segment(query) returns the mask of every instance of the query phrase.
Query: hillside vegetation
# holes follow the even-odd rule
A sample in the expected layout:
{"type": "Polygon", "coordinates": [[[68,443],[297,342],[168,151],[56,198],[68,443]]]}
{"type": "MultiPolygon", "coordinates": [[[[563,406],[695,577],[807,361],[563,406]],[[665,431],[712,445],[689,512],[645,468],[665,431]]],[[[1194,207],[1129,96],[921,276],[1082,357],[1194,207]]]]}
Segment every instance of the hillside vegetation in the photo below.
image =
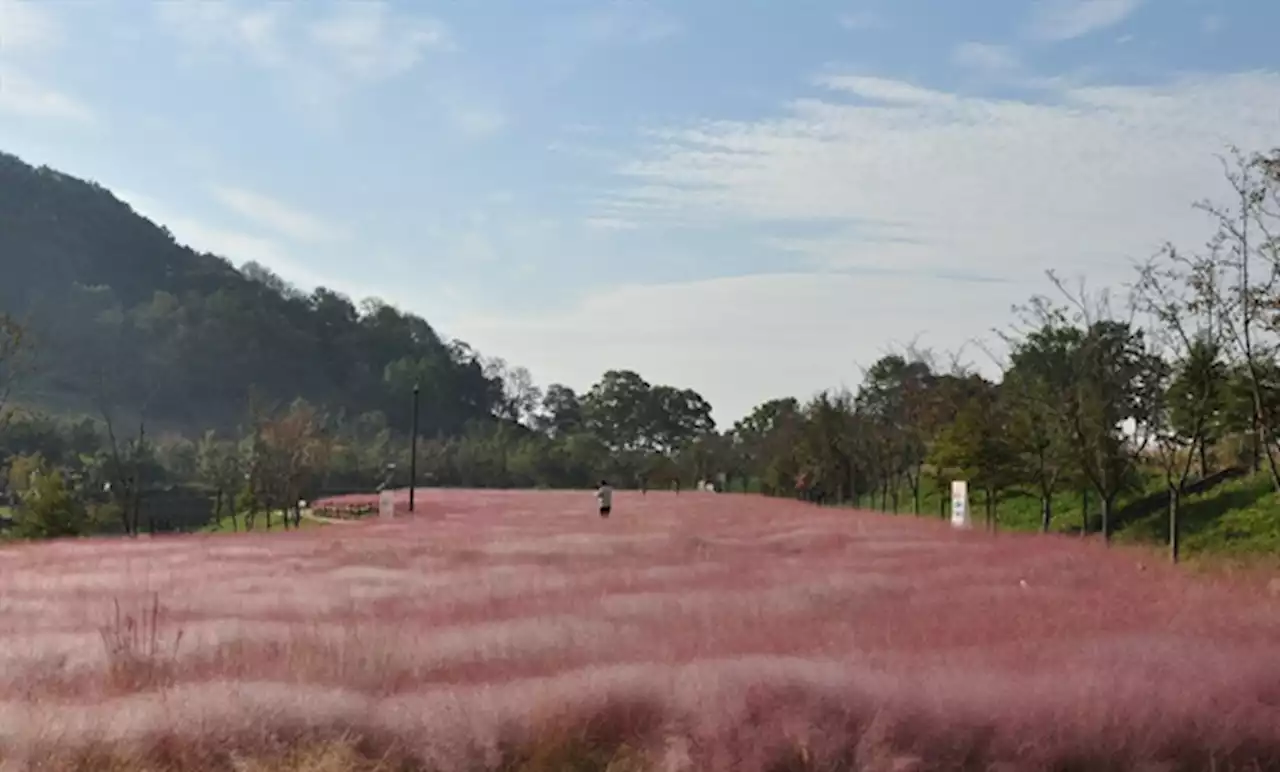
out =
{"type": "Polygon", "coordinates": [[[0,307],[29,326],[39,365],[20,393],[37,402],[70,403],[96,414],[106,401],[111,409],[192,431],[233,426],[244,417],[251,394],[267,404],[300,398],[357,414],[372,411],[403,412],[413,380],[427,375],[423,419],[425,431],[458,432],[468,421],[489,416],[498,396],[474,352],[461,342],[442,340],[426,321],[371,299],[358,306],[337,292],[320,287],[308,295],[297,291],[261,266],[250,264],[238,269],[223,257],[199,253],[176,243],[168,231],[140,216],[104,188],[46,168],[33,168],[12,156],[0,155],[0,307]]]}
{"type": "Polygon", "coordinates": [[[887,354],[867,367],[858,388],[767,400],[729,427],[717,428],[704,396],[688,388],[650,382],[632,370],[610,370],[583,393],[559,383],[540,387],[527,370],[438,335],[427,321],[372,299],[355,303],[333,290],[299,291],[265,269],[190,250],[97,185],[0,156],[0,267],[13,279],[0,287],[0,396],[0,451],[17,534],[32,536],[197,528],[229,516],[233,527],[299,524],[298,500],[383,486],[586,487],[607,476],[615,485],[666,488],[713,480],[722,488],[920,514],[944,514],[951,480],[967,479],[980,525],[1164,540],[1172,551],[1272,549],[1277,512],[1270,491],[1280,491],[1280,316],[1280,288],[1267,278],[1279,273],[1280,155],[1239,154],[1227,177],[1237,194],[1226,207],[1200,207],[1218,233],[1208,248],[1190,252],[1172,246],[1138,269],[1127,297],[1050,277],[1051,293],[1029,299],[1002,333],[1008,360],[997,380],[941,353],[914,349],[887,354]],[[291,517],[242,520],[245,514],[291,511],[291,517]]]}

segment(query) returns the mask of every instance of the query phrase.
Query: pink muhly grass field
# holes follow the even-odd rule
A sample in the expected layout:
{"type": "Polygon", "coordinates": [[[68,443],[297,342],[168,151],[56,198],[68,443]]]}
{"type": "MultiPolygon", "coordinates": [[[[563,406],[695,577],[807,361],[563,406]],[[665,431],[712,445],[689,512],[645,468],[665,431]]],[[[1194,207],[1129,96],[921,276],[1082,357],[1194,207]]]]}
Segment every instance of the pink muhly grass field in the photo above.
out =
{"type": "Polygon", "coordinates": [[[763,498],[699,493],[619,493],[611,519],[598,518],[591,493],[422,490],[416,516],[287,533],[70,541],[0,549],[0,756],[13,765],[60,769],[802,770],[877,769],[1280,769],[1280,606],[1258,591],[1194,579],[1129,552],[1070,539],[954,533],[938,520],[880,516],[763,498]],[[298,759],[320,747],[331,753],[327,767],[298,759]]]}

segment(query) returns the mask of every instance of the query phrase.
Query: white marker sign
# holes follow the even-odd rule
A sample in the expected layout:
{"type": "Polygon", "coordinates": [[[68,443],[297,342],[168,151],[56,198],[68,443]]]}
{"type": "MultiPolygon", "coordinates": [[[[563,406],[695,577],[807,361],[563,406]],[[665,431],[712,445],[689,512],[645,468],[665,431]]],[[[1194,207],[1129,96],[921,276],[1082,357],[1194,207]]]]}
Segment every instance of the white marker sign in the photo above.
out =
{"type": "Polygon", "coordinates": [[[381,518],[394,518],[395,496],[393,491],[381,491],[379,498],[379,514],[381,518]]]}
{"type": "Polygon", "coordinates": [[[953,481],[951,487],[952,510],[951,515],[951,523],[954,528],[966,529],[971,526],[970,516],[968,504],[967,481],[953,481]]]}

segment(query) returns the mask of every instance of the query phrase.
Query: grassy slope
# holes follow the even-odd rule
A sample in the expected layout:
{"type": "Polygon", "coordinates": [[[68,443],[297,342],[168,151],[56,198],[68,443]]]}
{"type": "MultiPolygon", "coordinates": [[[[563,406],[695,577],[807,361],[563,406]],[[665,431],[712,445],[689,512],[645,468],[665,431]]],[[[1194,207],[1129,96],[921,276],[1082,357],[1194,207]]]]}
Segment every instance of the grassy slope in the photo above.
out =
{"type": "MultiPolygon", "coordinates": [[[[1180,520],[1184,550],[1186,555],[1210,555],[1239,558],[1280,552],[1280,496],[1273,491],[1269,475],[1263,473],[1225,483],[1202,496],[1182,501],[1180,520]]],[[[1168,512],[1161,512],[1133,523],[1123,535],[1127,540],[1165,543],[1168,536],[1168,512]]]]}
{"type": "MultiPolygon", "coordinates": [[[[1242,558],[1280,554],[1280,496],[1272,490],[1269,475],[1263,473],[1225,483],[1201,496],[1184,499],[1181,505],[1182,551],[1186,557],[1204,556],[1242,558]]],[[[1034,531],[1040,528],[1040,505],[1037,496],[1023,491],[1011,491],[1003,495],[998,508],[999,528],[1018,531],[1034,531]]],[[[1162,510],[1150,516],[1136,520],[1115,535],[1117,540],[1131,543],[1166,544],[1168,537],[1168,511],[1162,510]]],[[[1054,495],[1053,531],[1077,533],[1081,522],[1082,496],[1077,490],[1054,495]]],[[[939,516],[940,492],[927,483],[921,490],[921,514],[927,516],[939,516]]],[[[985,501],[981,492],[971,492],[970,506],[974,523],[981,524],[985,516],[985,501]]],[[[1146,490],[1120,499],[1117,507],[1121,509],[1130,501],[1162,489],[1162,483],[1154,478],[1146,490]]],[[[910,514],[912,510],[911,492],[905,489],[899,498],[899,514],[910,514]]],[[[1090,496],[1090,510],[1095,516],[1098,511],[1097,496],[1090,496]]]]}

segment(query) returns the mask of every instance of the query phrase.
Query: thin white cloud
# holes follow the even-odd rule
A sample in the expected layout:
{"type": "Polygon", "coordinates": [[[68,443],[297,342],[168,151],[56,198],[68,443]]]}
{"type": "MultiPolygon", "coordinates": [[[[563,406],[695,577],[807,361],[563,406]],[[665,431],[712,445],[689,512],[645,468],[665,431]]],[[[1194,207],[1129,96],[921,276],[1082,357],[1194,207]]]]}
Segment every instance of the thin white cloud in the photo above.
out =
{"type": "Polygon", "coordinates": [[[344,231],[319,217],[298,209],[266,195],[242,188],[229,186],[216,186],[213,190],[214,197],[230,210],[261,227],[292,240],[302,242],[323,242],[336,240],[346,236],[344,231]]]}
{"type": "Polygon", "coordinates": [[[370,80],[379,80],[398,75],[416,67],[428,51],[453,49],[452,39],[445,25],[438,20],[421,17],[398,18],[385,2],[366,2],[343,2],[334,13],[312,24],[309,33],[312,41],[336,61],[343,70],[355,77],[370,80]]]}
{"type": "Polygon", "coordinates": [[[39,4],[22,0],[0,0],[0,56],[8,58],[27,55],[44,53],[58,47],[62,41],[61,29],[47,4],[39,4]]]}
{"type": "Polygon", "coordinates": [[[919,86],[855,78],[826,80],[846,88],[829,98],[797,100],[773,117],[755,121],[714,121],[657,131],[655,144],[621,169],[624,183],[594,215],[647,228],[674,222],[730,233],[784,226],[772,242],[831,272],[719,279],[676,285],[602,287],[567,311],[514,317],[471,314],[454,323],[460,334],[485,350],[514,351],[541,377],[586,386],[606,368],[624,363],[651,377],[698,387],[716,406],[719,419],[730,420],[761,399],[787,393],[800,395],[860,379],[855,362],[868,363],[894,342],[906,343],[919,332],[926,344],[950,350],[1011,321],[1010,306],[1047,289],[1044,270],[1087,276],[1091,286],[1115,286],[1132,278],[1132,261],[1145,259],[1167,239],[1193,247],[1205,243],[1209,224],[1191,209],[1192,202],[1224,192],[1216,154],[1232,141],[1246,147],[1271,147],[1280,123],[1272,95],[1280,92],[1280,72],[1200,76],[1148,87],[1061,87],[1036,103],[918,92],[919,86]],[[852,103],[839,97],[850,92],[896,97],[882,103],[852,103]]]}
{"type": "Polygon", "coordinates": [[[254,65],[298,76],[337,78],[349,83],[374,82],[400,75],[418,66],[430,51],[452,50],[454,44],[444,23],[423,15],[399,12],[382,0],[307,5],[282,3],[248,6],[226,1],[172,0],[156,4],[159,22],[188,46],[201,51],[220,51],[244,57],[254,65]]]}
{"type": "Polygon", "coordinates": [[[959,44],[952,52],[952,61],[961,67],[991,73],[1007,73],[1019,69],[1021,65],[1019,58],[1006,46],[971,41],[959,44]]]}
{"type": "Polygon", "coordinates": [[[63,44],[63,31],[49,4],[39,4],[17,0],[0,0],[0,113],[12,116],[88,124],[96,121],[96,114],[87,103],[32,73],[39,70],[39,60],[58,49],[63,44]]]}
{"type": "Polygon", "coordinates": [[[610,0],[595,10],[568,23],[568,34],[582,38],[592,45],[610,45],[622,43],[650,43],[668,39],[684,32],[684,25],[678,18],[645,0],[610,0]]]}
{"type": "Polygon", "coordinates": [[[508,119],[505,113],[499,109],[477,105],[469,105],[449,104],[446,110],[446,115],[451,125],[462,134],[475,138],[483,138],[492,136],[502,131],[508,124],[508,119]]]}
{"type": "Polygon", "coordinates": [[[169,229],[177,242],[196,250],[220,256],[239,266],[251,261],[261,264],[303,291],[309,291],[320,285],[341,291],[354,298],[378,297],[401,308],[412,309],[420,298],[410,296],[400,291],[397,285],[388,282],[386,286],[375,287],[318,271],[292,254],[288,246],[279,239],[254,234],[168,209],[158,198],[116,188],[115,195],[130,205],[136,212],[169,229]]]}
{"type": "Polygon", "coordinates": [[[94,110],[82,101],[48,84],[33,78],[13,67],[7,66],[0,62],[0,114],[8,114],[20,117],[48,119],[86,124],[95,123],[97,119],[94,110]]]}
{"type": "Polygon", "coordinates": [[[279,37],[281,24],[289,6],[282,4],[246,9],[227,1],[203,2],[197,0],[174,0],[154,4],[155,12],[162,27],[175,36],[185,45],[197,53],[224,51],[247,58],[250,63],[262,67],[280,67],[287,63],[288,58],[279,37]]]}
{"type": "Polygon", "coordinates": [[[1112,267],[1147,254],[1165,239],[1187,234],[1188,205],[1216,189],[1219,171],[1213,155],[1231,141],[1246,146],[1269,146],[1280,121],[1269,96],[1280,92],[1280,73],[1257,73],[1187,79],[1162,87],[1077,87],[1063,90],[1057,103],[1031,103],[957,96],[879,81],[865,90],[860,78],[826,80],[833,85],[899,98],[869,105],[817,99],[796,102],[787,114],[759,122],[722,122],[666,132],[659,146],[620,170],[633,183],[616,194],[602,216],[728,223],[738,221],[823,223],[824,234],[811,240],[811,251],[829,264],[934,269],[950,265],[986,273],[1070,266],[1112,267]]]}
{"type": "Polygon", "coordinates": [[[636,222],[615,217],[588,217],[584,222],[587,227],[597,230],[610,231],[626,231],[639,229],[640,225],[636,222]]]}
{"type": "Polygon", "coordinates": [[[860,10],[843,13],[837,17],[838,24],[846,29],[858,31],[880,29],[886,26],[883,17],[873,12],[865,10],[860,10]]]}
{"type": "Polygon", "coordinates": [[[919,105],[952,103],[957,99],[950,94],[921,87],[898,80],[875,77],[852,75],[830,75],[817,78],[817,83],[831,90],[842,91],[870,100],[882,102],[919,105]]]}
{"type": "MultiPolygon", "coordinates": [[[[432,54],[444,54],[458,50],[451,33],[443,22],[409,7],[380,0],[333,0],[329,2],[249,4],[228,0],[169,0],[155,4],[158,22],[184,46],[183,58],[190,63],[212,58],[221,64],[246,64],[267,73],[281,87],[287,99],[306,109],[312,119],[335,121],[341,116],[345,97],[353,92],[421,69],[432,54]]],[[[471,136],[484,136],[502,129],[507,117],[496,109],[455,111],[442,104],[442,113],[451,128],[471,136]]]]}
{"type": "Polygon", "coordinates": [[[1030,35],[1037,39],[1048,41],[1060,41],[1072,39],[1114,26],[1129,18],[1140,6],[1144,0],[1039,0],[1035,6],[1029,28],[1030,35]]]}

